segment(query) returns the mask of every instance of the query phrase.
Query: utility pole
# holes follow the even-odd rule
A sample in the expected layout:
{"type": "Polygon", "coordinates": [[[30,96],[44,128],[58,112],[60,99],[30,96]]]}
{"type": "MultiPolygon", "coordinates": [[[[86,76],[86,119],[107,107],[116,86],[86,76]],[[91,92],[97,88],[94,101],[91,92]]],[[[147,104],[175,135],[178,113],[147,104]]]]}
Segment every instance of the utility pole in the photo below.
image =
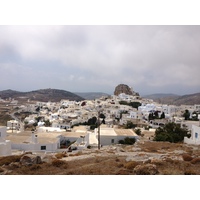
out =
{"type": "Polygon", "coordinates": [[[101,147],[100,142],[100,113],[101,113],[103,109],[102,109],[101,105],[100,105],[96,107],[96,110],[98,114],[97,124],[98,122],[97,126],[98,124],[98,149],[100,149],[100,145],[101,147]]]}
{"type": "Polygon", "coordinates": [[[98,149],[100,149],[100,111],[98,111],[98,149]]]}

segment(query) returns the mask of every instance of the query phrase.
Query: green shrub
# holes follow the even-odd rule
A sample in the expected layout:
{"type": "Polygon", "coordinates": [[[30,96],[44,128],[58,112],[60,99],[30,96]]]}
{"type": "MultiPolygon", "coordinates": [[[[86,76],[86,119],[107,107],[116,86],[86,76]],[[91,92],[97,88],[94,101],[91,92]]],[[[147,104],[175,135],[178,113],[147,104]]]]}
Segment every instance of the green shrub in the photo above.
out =
{"type": "Polygon", "coordinates": [[[166,124],[162,127],[160,127],[156,129],[155,134],[154,141],[166,141],[174,143],[181,142],[184,140],[184,137],[189,137],[188,131],[185,127],[181,128],[180,124],[177,124],[173,122],[171,122],[166,124]]]}
{"type": "Polygon", "coordinates": [[[136,141],[136,139],[135,138],[131,138],[127,137],[125,138],[123,139],[125,140],[119,140],[118,143],[121,144],[133,145],[136,141]]]}

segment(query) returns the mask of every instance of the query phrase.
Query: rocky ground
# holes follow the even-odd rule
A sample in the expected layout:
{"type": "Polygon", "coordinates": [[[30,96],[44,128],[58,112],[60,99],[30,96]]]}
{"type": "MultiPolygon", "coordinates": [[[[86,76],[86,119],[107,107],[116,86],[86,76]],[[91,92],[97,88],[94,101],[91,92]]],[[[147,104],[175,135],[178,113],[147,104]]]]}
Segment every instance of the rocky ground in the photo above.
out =
{"type": "Polygon", "coordinates": [[[10,156],[0,158],[0,173],[3,175],[43,175],[41,174],[50,175],[100,175],[166,175],[200,175],[200,146],[181,144],[183,143],[175,144],[167,142],[158,142],[150,141],[143,139],[133,145],[115,145],[102,147],[100,150],[96,149],[85,149],[87,150],[68,152],[64,151],[59,153],[49,154],[34,153],[28,152],[24,153],[20,153],[10,156]]]}

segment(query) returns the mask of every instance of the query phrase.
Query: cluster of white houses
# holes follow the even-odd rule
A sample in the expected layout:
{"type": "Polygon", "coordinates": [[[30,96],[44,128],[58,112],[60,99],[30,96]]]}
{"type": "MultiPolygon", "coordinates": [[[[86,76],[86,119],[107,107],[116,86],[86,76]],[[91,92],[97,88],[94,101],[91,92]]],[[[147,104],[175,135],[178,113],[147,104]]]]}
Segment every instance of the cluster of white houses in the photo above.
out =
{"type": "Polygon", "coordinates": [[[80,102],[64,100],[58,103],[52,102],[39,102],[35,104],[31,104],[20,106],[19,110],[33,113],[24,119],[23,123],[17,120],[8,121],[7,127],[0,127],[0,156],[5,155],[9,155],[13,152],[11,150],[55,152],[59,150],[63,141],[74,142],[72,145],[78,149],[87,148],[88,145],[93,146],[98,145],[98,129],[90,130],[89,126],[74,126],[74,125],[86,122],[93,117],[96,117],[100,113],[99,108],[105,117],[105,124],[100,126],[100,141],[101,145],[109,145],[118,143],[122,139],[126,137],[133,137],[137,139],[139,136],[131,129],[119,129],[117,125],[123,125],[130,121],[139,124],[141,128],[147,127],[156,128],[160,125],[170,121],[174,121],[177,123],[186,124],[191,131],[192,135],[191,138],[185,138],[184,142],[191,144],[200,144],[200,131],[199,122],[192,123],[186,122],[182,116],[186,108],[192,117],[193,111],[200,112],[200,105],[189,106],[187,105],[178,106],[157,104],[152,100],[139,98],[131,95],[120,94],[119,96],[104,97],[94,100],[85,100],[80,102]],[[149,114],[155,111],[158,111],[159,117],[164,111],[165,115],[165,119],[151,122],[148,121],[149,114]],[[23,130],[23,125],[33,124],[37,122],[37,129],[33,132],[23,130]],[[134,108],[128,105],[124,105],[120,104],[120,101],[133,102],[138,102],[142,104],[138,108],[134,108]],[[51,123],[51,127],[45,127],[45,123],[47,120],[51,123]]]}

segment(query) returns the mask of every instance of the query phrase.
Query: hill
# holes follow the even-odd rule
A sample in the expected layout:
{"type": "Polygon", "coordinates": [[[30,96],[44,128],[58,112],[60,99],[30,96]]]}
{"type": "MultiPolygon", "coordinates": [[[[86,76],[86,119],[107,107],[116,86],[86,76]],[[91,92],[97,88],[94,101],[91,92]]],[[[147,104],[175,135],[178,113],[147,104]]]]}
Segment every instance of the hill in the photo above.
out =
{"type": "Polygon", "coordinates": [[[95,149],[88,149],[78,150],[71,152],[67,152],[65,148],[62,152],[52,153],[42,153],[33,154],[30,152],[26,152],[22,154],[22,152],[9,156],[0,157],[0,175],[200,175],[200,147],[193,145],[189,145],[182,143],[176,143],[162,142],[148,141],[148,138],[142,140],[132,145],[118,145],[104,146],[99,150],[95,149]]]}
{"type": "Polygon", "coordinates": [[[152,99],[156,102],[163,104],[181,105],[189,105],[200,104],[200,93],[194,93],[196,94],[191,94],[180,96],[181,95],[171,94],[154,94],[143,96],[143,98],[152,99]]]}
{"type": "Polygon", "coordinates": [[[87,100],[93,100],[99,98],[101,98],[103,96],[110,96],[110,95],[105,93],[99,92],[75,92],[75,94],[87,100]]]}
{"type": "Polygon", "coordinates": [[[50,101],[54,102],[58,102],[63,99],[78,101],[84,100],[85,99],[75,94],[68,91],[55,89],[41,89],[39,90],[32,91],[26,92],[21,92],[12,90],[8,90],[0,91],[0,97],[3,99],[13,98],[17,100],[28,99],[36,101],[41,101],[46,102],[50,101]]]}

